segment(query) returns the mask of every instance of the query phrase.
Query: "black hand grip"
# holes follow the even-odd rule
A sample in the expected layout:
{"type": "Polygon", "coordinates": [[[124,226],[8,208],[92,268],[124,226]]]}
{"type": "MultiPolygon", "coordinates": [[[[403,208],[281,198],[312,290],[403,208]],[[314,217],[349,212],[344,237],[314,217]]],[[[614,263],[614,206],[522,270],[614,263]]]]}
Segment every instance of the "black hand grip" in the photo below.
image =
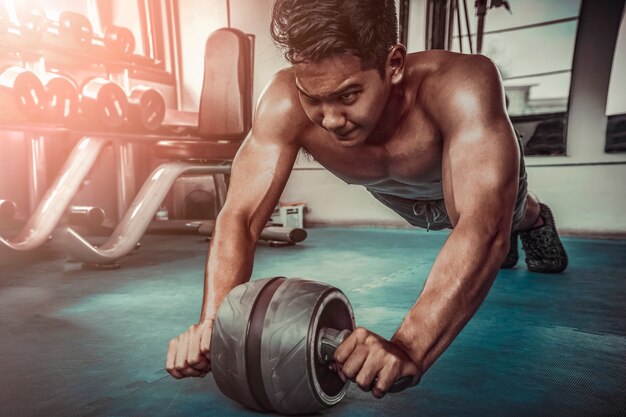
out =
{"type": "MultiPolygon", "coordinates": [[[[402,391],[406,389],[411,386],[413,380],[413,376],[405,376],[396,380],[392,385],[388,391],[390,393],[394,393],[402,391]]],[[[375,380],[374,385],[376,382],[375,380]]]]}

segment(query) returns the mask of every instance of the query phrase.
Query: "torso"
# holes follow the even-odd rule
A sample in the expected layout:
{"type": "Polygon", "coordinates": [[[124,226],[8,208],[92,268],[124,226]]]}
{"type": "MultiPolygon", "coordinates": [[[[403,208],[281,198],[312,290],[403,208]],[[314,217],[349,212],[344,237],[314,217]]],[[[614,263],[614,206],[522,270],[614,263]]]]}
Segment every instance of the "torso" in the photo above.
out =
{"type": "Polygon", "coordinates": [[[442,175],[442,142],[437,128],[427,115],[422,104],[422,93],[420,89],[429,76],[455,57],[451,54],[439,52],[423,52],[407,56],[406,85],[406,93],[413,104],[412,109],[390,136],[380,143],[366,143],[357,147],[345,148],[329,139],[327,131],[315,125],[300,139],[300,143],[320,164],[347,183],[362,185],[372,191],[412,199],[430,199],[443,198],[441,183],[442,175]]]}

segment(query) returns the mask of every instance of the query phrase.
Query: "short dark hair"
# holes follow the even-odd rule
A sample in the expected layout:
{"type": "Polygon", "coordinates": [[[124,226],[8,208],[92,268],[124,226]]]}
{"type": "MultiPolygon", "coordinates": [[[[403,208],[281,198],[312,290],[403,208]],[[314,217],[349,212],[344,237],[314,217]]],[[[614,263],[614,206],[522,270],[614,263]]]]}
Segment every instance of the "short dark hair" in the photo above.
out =
{"type": "Polygon", "coordinates": [[[346,54],[351,54],[361,58],[363,69],[378,69],[383,71],[389,49],[398,42],[398,22],[394,0],[276,0],[272,12],[271,35],[277,45],[285,50],[285,57],[292,64],[304,62],[315,62],[329,57],[346,54]]]}

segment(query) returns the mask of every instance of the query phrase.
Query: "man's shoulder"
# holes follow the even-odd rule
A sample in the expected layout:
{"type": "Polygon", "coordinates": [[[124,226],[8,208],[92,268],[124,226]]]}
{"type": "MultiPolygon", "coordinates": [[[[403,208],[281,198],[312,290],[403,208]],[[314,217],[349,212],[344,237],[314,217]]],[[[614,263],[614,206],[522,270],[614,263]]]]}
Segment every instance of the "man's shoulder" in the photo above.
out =
{"type": "Polygon", "coordinates": [[[286,68],[278,71],[270,80],[262,92],[259,101],[259,107],[265,103],[269,104],[271,108],[276,114],[288,113],[304,113],[295,86],[295,77],[292,68],[286,68]]]}
{"type": "Polygon", "coordinates": [[[409,73],[417,73],[420,79],[421,89],[428,93],[447,91],[456,88],[472,85],[477,82],[499,80],[498,70],[494,63],[489,58],[482,55],[473,55],[442,51],[425,51],[409,55],[409,73]]]}
{"type": "Polygon", "coordinates": [[[254,124],[263,126],[270,125],[291,137],[295,136],[303,131],[311,124],[303,109],[295,85],[293,72],[290,67],[277,72],[269,82],[262,92],[260,96],[255,116],[254,124]]]}
{"type": "Polygon", "coordinates": [[[417,66],[425,69],[420,80],[420,86],[417,101],[424,109],[428,113],[436,119],[440,119],[447,111],[467,109],[475,104],[492,96],[501,94],[501,82],[498,70],[493,61],[482,55],[472,55],[455,53],[443,51],[427,51],[416,54],[413,60],[417,62],[417,66]]]}

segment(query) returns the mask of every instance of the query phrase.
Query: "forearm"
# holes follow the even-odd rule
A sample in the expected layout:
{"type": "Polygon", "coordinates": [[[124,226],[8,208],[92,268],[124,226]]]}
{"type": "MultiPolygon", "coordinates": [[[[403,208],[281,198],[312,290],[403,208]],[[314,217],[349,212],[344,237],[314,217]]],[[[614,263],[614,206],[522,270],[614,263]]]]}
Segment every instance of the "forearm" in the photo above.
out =
{"type": "Polygon", "coordinates": [[[217,221],[206,263],[204,282],[204,294],[201,312],[200,321],[214,318],[221,303],[231,289],[240,284],[249,281],[252,273],[256,239],[252,235],[245,222],[238,219],[226,216],[220,216],[217,221]]]}
{"type": "Polygon", "coordinates": [[[392,340],[405,348],[424,373],[450,344],[477,310],[485,298],[493,282],[506,253],[508,244],[508,234],[495,231],[489,234],[474,227],[464,227],[458,224],[448,239],[437,258],[420,296],[405,318],[392,340]]]}

